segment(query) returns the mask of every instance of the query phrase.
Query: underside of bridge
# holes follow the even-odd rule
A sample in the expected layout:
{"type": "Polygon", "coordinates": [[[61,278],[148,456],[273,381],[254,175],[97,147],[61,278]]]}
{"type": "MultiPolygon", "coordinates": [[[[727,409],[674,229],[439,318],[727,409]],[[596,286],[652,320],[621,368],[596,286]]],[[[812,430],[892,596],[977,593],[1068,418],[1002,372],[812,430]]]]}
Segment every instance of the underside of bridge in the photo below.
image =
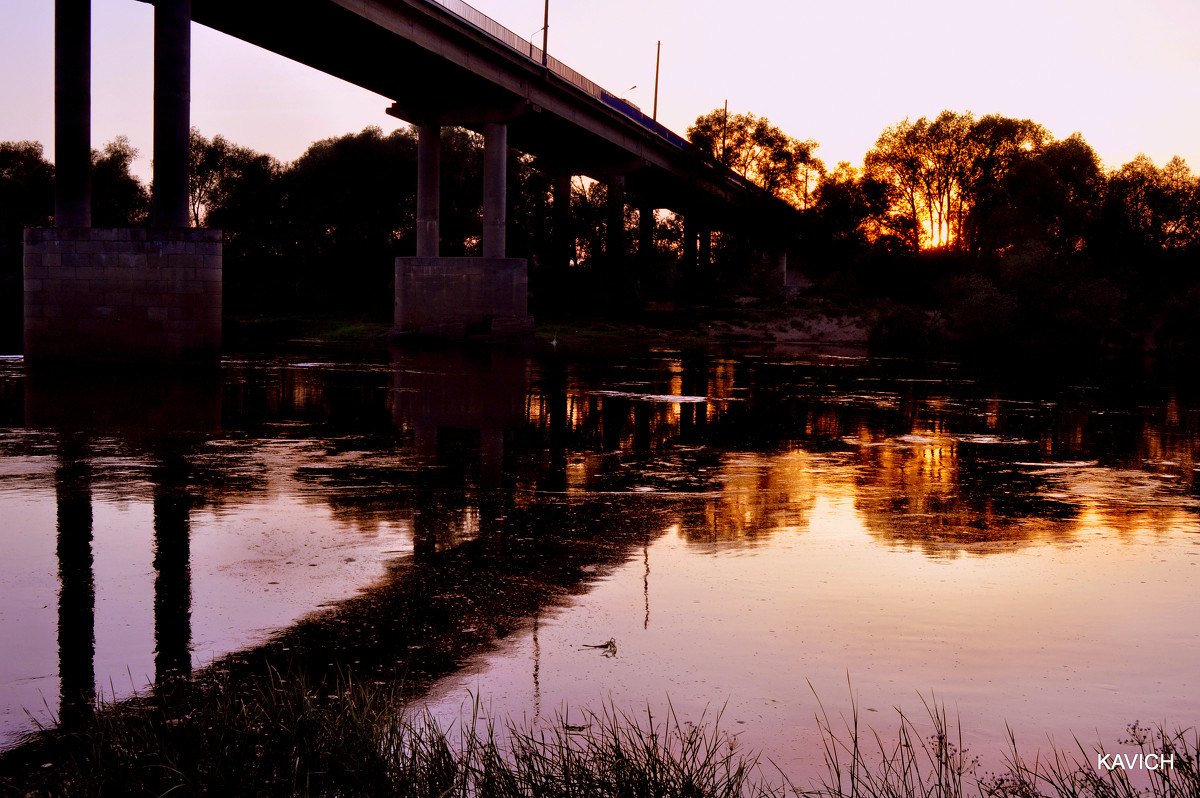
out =
{"type": "Polygon", "coordinates": [[[582,174],[608,183],[612,238],[624,235],[623,210],[627,197],[641,210],[640,248],[652,249],[654,209],[665,208],[685,216],[685,253],[703,259],[711,229],[750,231],[768,252],[785,251],[794,210],[700,155],[682,140],[568,68],[464,5],[459,10],[480,16],[472,21],[431,0],[155,0],[154,213],[150,232],[91,230],[87,170],[90,158],[90,0],[56,0],[56,230],[28,232],[26,247],[26,355],[33,360],[82,359],[151,360],[214,359],[219,346],[221,275],[220,233],[188,229],[188,153],[191,20],[370,90],[391,101],[385,111],[419,127],[417,257],[396,260],[396,323],[399,330],[490,328],[507,334],[531,329],[525,306],[525,262],[506,257],[506,160],[509,147],[534,156],[540,169],[555,178],[556,215],[568,212],[570,176],[582,174]],[[439,257],[440,165],[439,130],[448,124],[479,132],[485,139],[483,257],[475,264],[439,257]]]}
{"type": "Polygon", "coordinates": [[[263,0],[250,4],[233,0],[192,0],[193,20],[374,92],[393,101],[388,113],[411,123],[461,126],[482,134],[487,123],[505,123],[508,146],[536,157],[540,168],[550,174],[582,174],[602,181],[615,174],[624,175],[628,193],[657,208],[721,219],[724,225],[762,227],[792,218],[792,209],[733,176],[725,169],[665,139],[579,86],[542,66],[539,51],[521,52],[430,0],[263,0]]]}
{"type": "MultiPolygon", "coordinates": [[[[609,216],[607,251],[622,252],[624,202],[636,205],[643,221],[638,237],[639,252],[653,253],[654,210],[665,207],[686,219],[685,262],[693,267],[706,262],[712,230],[747,233],[776,265],[783,279],[788,248],[796,220],[795,210],[708,159],[677,136],[668,137],[619,109],[601,99],[607,92],[571,70],[547,67],[538,48],[484,18],[469,21],[432,0],[267,0],[248,8],[231,0],[192,0],[194,20],[367,89],[393,101],[386,112],[419,127],[418,246],[422,279],[428,279],[429,258],[438,257],[437,129],[450,124],[483,134],[492,167],[485,166],[484,257],[504,258],[504,212],[503,165],[496,141],[501,134],[507,146],[535,157],[537,168],[555,179],[555,211],[561,220],[569,213],[569,176],[584,175],[608,184],[609,216]]],[[[570,243],[556,242],[555,255],[564,269],[572,256],[570,243]]],[[[403,270],[417,267],[401,258],[397,265],[397,285],[403,270]]],[[[402,318],[398,299],[397,326],[413,326],[402,318]]],[[[501,282],[494,289],[504,295],[510,286],[501,282]]]]}

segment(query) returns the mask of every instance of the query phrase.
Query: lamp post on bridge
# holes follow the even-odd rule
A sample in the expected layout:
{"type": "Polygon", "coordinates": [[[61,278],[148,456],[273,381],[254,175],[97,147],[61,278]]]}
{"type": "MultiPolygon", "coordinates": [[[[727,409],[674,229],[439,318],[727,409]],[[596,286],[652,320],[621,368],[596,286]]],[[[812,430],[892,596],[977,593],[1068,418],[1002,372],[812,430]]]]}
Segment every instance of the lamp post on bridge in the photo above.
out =
{"type": "Polygon", "coordinates": [[[547,51],[548,29],[549,25],[548,21],[549,11],[549,0],[545,0],[544,13],[544,24],[541,30],[543,34],[542,55],[542,66],[547,67],[547,51]]]}
{"type": "Polygon", "coordinates": [[[656,64],[653,103],[653,107],[652,120],[656,122],[657,120],[658,92],[659,86],[659,71],[661,56],[661,40],[658,40],[656,51],[656,64]]]}
{"type": "MultiPolygon", "coordinates": [[[[544,26],[536,30],[531,33],[528,39],[529,45],[529,56],[532,60],[534,56],[533,52],[534,48],[533,39],[536,34],[545,30],[545,26],[544,26]]],[[[543,56],[544,54],[544,48],[543,50],[543,56]]]]}

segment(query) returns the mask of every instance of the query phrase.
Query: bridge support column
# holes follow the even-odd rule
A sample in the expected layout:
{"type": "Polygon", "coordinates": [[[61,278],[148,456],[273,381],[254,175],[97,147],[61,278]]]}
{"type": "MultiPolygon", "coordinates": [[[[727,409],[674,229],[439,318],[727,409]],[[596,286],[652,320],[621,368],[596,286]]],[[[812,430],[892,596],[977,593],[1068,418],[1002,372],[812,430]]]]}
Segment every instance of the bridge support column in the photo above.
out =
{"type": "Polygon", "coordinates": [[[55,226],[62,228],[90,228],[90,116],[90,80],[91,0],[55,0],[55,226]]]}
{"type": "Polygon", "coordinates": [[[484,258],[506,258],[506,210],[507,124],[490,122],[484,126],[484,157],[483,226],[482,254],[484,258]]]}
{"type": "Polygon", "coordinates": [[[157,0],[154,12],[154,82],[153,165],[154,179],[152,203],[152,222],[155,227],[176,228],[189,226],[190,52],[190,0],[157,0]]]}
{"type": "Polygon", "coordinates": [[[574,257],[574,239],[571,228],[572,221],[571,210],[572,176],[568,174],[555,175],[553,189],[553,218],[554,224],[552,268],[559,273],[569,268],[574,257]]]}
{"type": "Polygon", "coordinates": [[[787,294],[787,279],[788,261],[786,249],[780,248],[780,249],[768,252],[769,263],[773,266],[776,272],[779,285],[779,289],[782,294],[787,294]]]}
{"type": "Polygon", "coordinates": [[[56,0],[56,216],[54,229],[28,228],[24,240],[24,353],[27,364],[60,361],[145,363],[214,362],[219,358],[221,323],[221,231],[191,229],[189,191],[190,0],[158,0],[155,7],[154,178],[152,228],[93,229],[90,225],[90,0],[56,0]]]}
{"type": "Polygon", "coordinates": [[[624,217],[625,205],[625,175],[611,175],[607,182],[606,206],[607,214],[605,247],[607,259],[610,263],[616,265],[624,258],[626,251],[625,221],[624,217]]]}
{"type": "Polygon", "coordinates": [[[684,214],[683,227],[683,270],[689,277],[694,277],[697,265],[697,225],[693,214],[684,214]]]}
{"type": "Polygon", "coordinates": [[[416,256],[438,258],[440,242],[440,126],[436,124],[420,124],[418,128],[417,175],[417,205],[416,256]]]}
{"type": "Polygon", "coordinates": [[[656,223],[655,208],[646,202],[639,208],[639,228],[638,259],[643,269],[651,267],[655,258],[655,242],[654,238],[656,223]]]}

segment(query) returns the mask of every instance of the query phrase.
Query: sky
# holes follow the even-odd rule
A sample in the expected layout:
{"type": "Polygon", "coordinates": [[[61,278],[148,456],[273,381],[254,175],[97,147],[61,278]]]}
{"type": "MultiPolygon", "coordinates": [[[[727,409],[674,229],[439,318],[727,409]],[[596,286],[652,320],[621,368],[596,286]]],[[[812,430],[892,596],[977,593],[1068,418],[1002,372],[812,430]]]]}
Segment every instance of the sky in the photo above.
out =
{"type": "MultiPolygon", "coordinates": [[[[842,0],[821,3],[786,0],[550,0],[549,52],[602,86],[649,111],[653,103],[656,42],[662,41],[658,120],[682,134],[695,118],[728,102],[730,113],[750,112],[767,117],[791,136],[819,141],[818,155],[831,167],[843,160],[857,165],[886,126],[949,109],[1033,119],[1060,139],[1078,130],[1112,169],[1144,152],[1161,165],[1177,154],[1200,171],[1200,16],[1198,0],[1015,0],[986,4],[971,0],[842,0]]],[[[401,124],[383,112],[391,101],[197,25],[193,28],[192,121],[206,136],[217,134],[285,161],[294,160],[313,141],[377,125],[388,131],[401,124]]],[[[152,67],[152,7],[135,0],[93,0],[93,147],[124,134],[141,153],[136,170],[148,178],[151,143],[152,67]]],[[[0,0],[0,141],[37,140],[53,158],[53,0],[0,0]]],[[[473,5],[522,37],[540,39],[545,0],[474,0],[473,5]]]]}

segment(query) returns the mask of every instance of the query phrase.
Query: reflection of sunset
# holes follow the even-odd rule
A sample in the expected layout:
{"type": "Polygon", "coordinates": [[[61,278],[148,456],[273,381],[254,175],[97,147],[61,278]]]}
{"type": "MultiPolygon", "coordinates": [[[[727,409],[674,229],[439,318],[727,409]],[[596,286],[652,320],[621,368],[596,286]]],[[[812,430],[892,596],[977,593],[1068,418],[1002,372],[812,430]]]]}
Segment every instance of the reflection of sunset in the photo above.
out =
{"type": "MultiPolygon", "coordinates": [[[[585,378],[567,376],[561,401],[533,391],[527,402],[527,422],[550,434],[553,402],[563,403],[563,429],[576,453],[565,462],[565,482],[573,491],[626,486],[639,490],[705,494],[700,506],[687,513],[680,533],[691,542],[762,541],[777,535],[810,529],[814,504],[824,496],[852,506],[859,525],[880,541],[915,547],[936,558],[1007,552],[1040,541],[1072,541],[1100,528],[1138,535],[1189,521],[1189,511],[1179,508],[1175,491],[1194,484],[1197,441],[1195,412],[1182,410],[1174,396],[1158,411],[1142,410],[1139,416],[1097,416],[1076,402],[1055,406],[1010,401],[994,390],[969,407],[959,398],[920,395],[919,384],[909,383],[892,392],[841,394],[831,400],[797,398],[772,409],[771,421],[779,433],[795,435],[795,442],[775,452],[727,452],[718,458],[676,452],[674,447],[719,433],[766,385],[759,373],[757,384],[741,387],[747,367],[734,359],[689,360],[663,354],[654,372],[598,394],[585,378]],[[1132,444],[1129,457],[1138,470],[1115,472],[1086,457],[1098,433],[1097,423],[1135,422],[1120,434],[1132,444]],[[839,455],[814,453],[806,442],[839,441],[847,450],[839,455]],[[1046,413],[1045,424],[1028,429],[1030,414],[1046,413]],[[698,393],[705,402],[668,401],[698,393]]],[[[780,394],[767,392],[763,397],[773,403],[780,394]]]]}
{"type": "MultiPolygon", "coordinates": [[[[539,605],[535,638],[530,615],[498,601],[495,629],[469,621],[488,641],[442,689],[439,710],[456,711],[460,689],[475,689],[499,715],[518,717],[532,705],[645,707],[667,696],[685,721],[720,703],[744,742],[803,775],[803,752],[819,750],[801,722],[815,712],[810,682],[830,707],[843,708],[848,679],[865,706],[920,712],[916,691],[934,691],[968,723],[979,753],[1002,751],[1005,721],[1024,739],[1121,729],[1133,713],[1199,712],[1190,666],[1200,654],[1200,635],[1188,597],[1199,561],[1200,502],[1195,493],[1200,414],[1179,396],[1113,407],[1073,394],[1055,401],[1017,401],[988,385],[890,380],[873,369],[783,358],[650,352],[607,371],[602,363],[457,352],[405,353],[385,371],[275,366],[238,371],[220,406],[221,430],[185,451],[194,540],[193,629],[199,645],[224,650],[217,615],[238,613],[234,581],[254,605],[238,614],[247,630],[312,585],[355,587],[453,563],[454,587],[429,596],[434,606],[489,578],[489,568],[525,562],[521,584],[541,588],[562,576],[551,605],[539,605]],[[621,656],[604,658],[585,645],[616,638],[621,656]],[[1179,695],[1166,695],[1145,674],[1159,674],[1179,695]]],[[[149,541],[153,522],[150,498],[160,455],[138,450],[138,442],[94,441],[97,573],[124,568],[144,577],[147,557],[126,556],[127,527],[149,541]]],[[[4,493],[41,499],[23,513],[53,528],[55,449],[12,434],[0,438],[4,493]]],[[[53,566],[54,534],[20,542],[40,545],[42,566],[53,566]]]]}

